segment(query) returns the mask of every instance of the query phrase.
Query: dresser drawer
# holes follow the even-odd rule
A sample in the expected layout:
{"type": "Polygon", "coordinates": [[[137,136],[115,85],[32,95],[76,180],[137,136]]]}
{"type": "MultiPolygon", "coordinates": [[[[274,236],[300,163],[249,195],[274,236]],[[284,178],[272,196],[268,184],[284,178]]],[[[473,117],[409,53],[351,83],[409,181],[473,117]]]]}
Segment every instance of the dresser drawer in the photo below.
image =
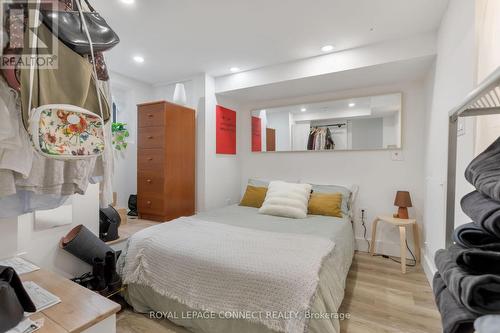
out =
{"type": "Polygon", "coordinates": [[[165,213],[165,207],[164,200],[161,195],[162,194],[157,195],[153,194],[139,193],[138,196],[138,210],[139,214],[143,214],[162,215],[165,213]]]}
{"type": "Polygon", "coordinates": [[[138,128],[146,127],[165,126],[165,119],[164,104],[151,104],[139,107],[138,118],[138,128]]]}
{"type": "Polygon", "coordinates": [[[146,170],[154,170],[159,172],[163,172],[164,160],[164,150],[155,148],[153,149],[138,149],[138,161],[137,159],[138,167],[138,172],[146,170]]]}
{"type": "Polygon", "coordinates": [[[164,140],[165,132],[164,134],[165,129],[162,127],[149,127],[143,129],[139,131],[138,140],[138,148],[164,148],[164,140]]]}
{"type": "Polygon", "coordinates": [[[147,195],[151,194],[156,195],[163,195],[164,191],[164,179],[163,174],[157,171],[139,171],[138,174],[137,183],[138,193],[147,195]]]}

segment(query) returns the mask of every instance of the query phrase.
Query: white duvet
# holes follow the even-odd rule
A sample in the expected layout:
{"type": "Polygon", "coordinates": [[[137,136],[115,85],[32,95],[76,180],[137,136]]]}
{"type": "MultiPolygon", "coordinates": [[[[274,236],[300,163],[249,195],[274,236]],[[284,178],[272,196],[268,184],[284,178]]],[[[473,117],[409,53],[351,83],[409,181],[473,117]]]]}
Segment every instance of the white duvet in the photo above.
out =
{"type": "Polygon", "coordinates": [[[308,235],[280,233],[243,228],[191,218],[182,218],[144,230],[131,237],[123,271],[123,276],[125,284],[137,284],[151,287],[158,293],[176,300],[196,310],[209,311],[216,314],[244,312],[246,317],[253,321],[259,322],[273,330],[283,332],[301,333],[305,331],[306,325],[305,313],[310,309],[319,281],[319,271],[325,258],[331,254],[335,244],[329,239],[308,235]]]}

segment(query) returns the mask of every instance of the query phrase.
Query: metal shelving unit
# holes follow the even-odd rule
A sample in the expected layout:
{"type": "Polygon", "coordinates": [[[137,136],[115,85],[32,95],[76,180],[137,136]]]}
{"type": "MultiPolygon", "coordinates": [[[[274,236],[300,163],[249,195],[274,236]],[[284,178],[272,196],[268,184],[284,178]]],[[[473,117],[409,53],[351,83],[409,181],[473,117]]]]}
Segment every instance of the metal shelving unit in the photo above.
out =
{"type": "Polygon", "coordinates": [[[500,67],[499,67],[489,76],[475,89],[471,92],[459,106],[450,111],[449,116],[448,161],[447,187],[446,232],[446,246],[452,245],[452,236],[455,225],[455,208],[456,180],[457,140],[458,119],[461,117],[470,117],[497,114],[500,114],[500,67]]]}

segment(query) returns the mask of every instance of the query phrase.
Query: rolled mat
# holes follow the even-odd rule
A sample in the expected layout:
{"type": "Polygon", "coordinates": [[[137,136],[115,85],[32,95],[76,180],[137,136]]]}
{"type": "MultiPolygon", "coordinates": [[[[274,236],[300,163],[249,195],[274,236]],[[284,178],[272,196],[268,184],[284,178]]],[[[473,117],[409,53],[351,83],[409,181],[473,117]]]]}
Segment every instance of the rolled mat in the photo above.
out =
{"type": "Polygon", "coordinates": [[[454,262],[448,250],[440,250],[436,252],[435,259],[436,266],[448,290],[458,304],[462,305],[470,311],[476,314],[484,315],[489,314],[496,314],[500,313],[500,276],[491,274],[479,275],[472,275],[466,272],[454,262]]]}
{"type": "Polygon", "coordinates": [[[465,172],[465,178],[481,192],[493,199],[500,201],[500,136],[496,141],[487,148],[484,152],[480,154],[470,163],[465,172]]]}
{"type": "Polygon", "coordinates": [[[500,239],[491,234],[487,232],[479,226],[474,223],[469,223],[458,227],[454,230],[453,237],[453,241],[465,248],[474,248],[493,251],[500,251],[500,239]]]}
{"type": "Polygon", "coordinates": [[[477,316],[469,311],[457,302],[455,300],[449,292],[439,272],[435,274],[433,281],[433,290],[437,306],[441,316],[443,329],[443,333],[470,333],[474,332],[473,324],[477,316]]]}
{"type": "Polygon", "coordinates": [[[108,251],[114,252],[111,248],[83,225],[78,225],[69,232],[66,236],[61,239],[60,247],[90,265],[92,265],[95,257],[104,260],[108,251]]]}
{"type": "Polygon", "coordinates": [[[487,251],[479,249],[466,249],[457,244],[455,244],[448,249],[452,258],[457,264],[460,267],[469,273],[474,274],[500,274],[500,252],[494,251],[487,251]]]}
{"type": "Polygon", "coordinates": [[[500,237],[500,203],[477,191],[474,191],[463,197],[461,201],[461,206],[465,214],[466,214],[471,218],[473,222],[481,226],[485,230],[499,237],[500,237]]]}

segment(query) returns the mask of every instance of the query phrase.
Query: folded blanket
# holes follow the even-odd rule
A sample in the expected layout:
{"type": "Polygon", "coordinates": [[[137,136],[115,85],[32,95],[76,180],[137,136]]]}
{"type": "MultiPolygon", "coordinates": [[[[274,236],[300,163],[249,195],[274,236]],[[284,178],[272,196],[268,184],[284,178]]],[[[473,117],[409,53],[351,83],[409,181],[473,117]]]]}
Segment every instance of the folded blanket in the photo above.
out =
{"type": "Polygon", "coordinates": [[[500,251],[500,239],[491,234],[487,232],[479,226],[474,223],[469,223],[458,227],[454,230],[453,237],[453,241],[465,248],[474,248],[493,251],[500,251]]]}
{"type": "Polygon", "coordinates": [[[306,316],[310,310],[319,280],[319,272],[325,258],[331,254],[335,245],[330,239],[307,235],[270,232],[232,226],[185,217],[149,228],[135,234],[130,240],[123,270],[123,277],[126,284],[138,284],[150,287],[158,293],[175,300],[193,309],[218,314],[226,312],[237,313],[252,313],[248,320],[258,322],[277,332],[301,333],[306,331],[308,322],[306,316]],[[267,316],[266,313],[275,311],[281,314],[293,314],[290,316],[267,316]]]}
{"type": "Polygon", "coordinates": [[[465,174],[465,178],[481,192],[498,201],[500,201],[500,137],[482,153],[473,160],[466,169],[465,174]]]}
{"type": "Polygon", "coordinates": [[[500,202],[496,201],[485,195],[477,191],[474,191],[463,197],[461,201],[461,205],[464,212],[477,224],[487,231],[499,237],[500,237],[500,202]]]}
{"type": "Polygon", "coordinates": [[[470,333],[474,332],[473,324],[477,316],[469,311],[461,305],[457,303],[448,290],[438,271],[433,278],[433,290],[437,306],[441,316],[443,329],[443,333],[470,333]]]}
{"type": "Polygon", "coordinates": [[[462,305],[470,311],[477,314],[495,314],[500,313],[500,276],[491,274],[483,275],[470,275],[457,265],[450,254],[449,250],[438,250],[435,256],[435,262],[438,270],[450,293],[458,303],[462,305]]]}
{"type": "Polygon", "coordinates": [[[469,273],[474,274],[500,274],[500,252],[494,251],[487,251],[479,249],[467,249],[455,244],[448,249],[452,258],[457,264],[460,267],[469,273]]]}

